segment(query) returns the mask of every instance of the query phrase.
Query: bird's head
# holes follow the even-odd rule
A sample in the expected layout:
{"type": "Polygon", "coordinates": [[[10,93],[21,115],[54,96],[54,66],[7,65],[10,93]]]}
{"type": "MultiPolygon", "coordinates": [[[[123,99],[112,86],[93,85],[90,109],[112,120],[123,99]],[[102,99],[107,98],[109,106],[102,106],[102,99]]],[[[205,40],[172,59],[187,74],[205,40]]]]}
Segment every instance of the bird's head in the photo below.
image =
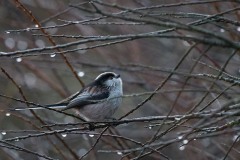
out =
{"type": "Polygon", "coordinates": [[[116,87],[116,89],[118,88],[122,89],[122,81],[120,75],[113,72],[105,72],[96,77],[95,82],[101,85],[105,85],[104,86],[112,88],[112,87],[116,87]]]}

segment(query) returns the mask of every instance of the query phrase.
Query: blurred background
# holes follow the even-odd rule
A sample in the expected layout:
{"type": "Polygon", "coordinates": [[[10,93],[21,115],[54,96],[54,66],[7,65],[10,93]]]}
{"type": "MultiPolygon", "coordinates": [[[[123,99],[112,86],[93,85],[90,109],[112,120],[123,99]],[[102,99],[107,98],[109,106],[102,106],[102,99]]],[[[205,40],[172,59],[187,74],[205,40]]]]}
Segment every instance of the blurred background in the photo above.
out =
{"type": "Polygon", "coordinates": [[[212,160],[219,159],[238,160],[240,156],[239,140],[239,69],[240,59],[239,55],[240,21],[239,0],[210,0],[206,1],[194,0],[135,0],[125,1],[109,0],[103,1],[65,0],[52,1],[44,0],[1,0],[0,5],[0,112],[0,159],[6,160],[16,159],[20,160],[55,159],[65,160],[74,159],[143,159],[212,160]],[[112,71],[120,74],[123,81],[124,96],[122,105],[115,114],[116,126],[112,128],[110,123],[93,123],[97,129],[89,132],[88,125],[74,116],[74,112],[67,111],[68,115],[49,110],[25,111],[10,111],[14,108],[26,108],[30,106],[25,102],[31,102],[34,106],[55,103],[78,91],[85,85],[94,80],[96,76],[105,71],[112,71]]]}

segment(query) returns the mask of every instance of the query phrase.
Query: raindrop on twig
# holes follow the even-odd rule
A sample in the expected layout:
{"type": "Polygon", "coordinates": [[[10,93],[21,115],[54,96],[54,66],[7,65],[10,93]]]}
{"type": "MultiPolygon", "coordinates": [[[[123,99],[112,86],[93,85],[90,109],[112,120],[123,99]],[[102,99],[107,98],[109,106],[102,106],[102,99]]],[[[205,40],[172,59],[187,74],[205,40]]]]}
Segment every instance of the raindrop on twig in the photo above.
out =
{"type": "Polygon", "coordinates": [[[56,54],[51,54],[50,57],[52,58],[56,56],[56,54]]]}
{"type": "Polygon", "coordinates": [[[180,145],[179,150],[181,150],[181,151],[185,149],[185,146],[181,146],[180,145]]]}
{"type": "Polygon", "coordinates": [[[17,63],[18,62],[21,62],[22,60],[22,58],[18,57],[20,58],[16,58],[17,63]]]}
{"type": "Polygon", "coordinates": [[[79,77],[83,77],[85,74],[83,71],[79,71],[78,74],[79,77]]]}
{"type": "Polygon", "coordinates": [[[119,155],[122,155],[123,153],[119,151],[117,151],[118,156],[119,155]]]}
{"type": "Polygon", "coordinates": [[[183,139],[183,144],[188,144],[189,141],[186,139],[184,141],[183,139]]]}
{"type": "Polygon", "coordinates": [[[61,137],[66,137],[68,135],[65,133],[60,134],[63,136],[61,137]]]}
{"type": "Polygon", "coordinates": [[[0,133],[3,135],[5,135],[8,134],[4,131],[0,133]]]}
{"type": "Polygon", "coordinates": [[[94,135],[93,134],[89,134],[89,137],[94,137],[94,135]]]}

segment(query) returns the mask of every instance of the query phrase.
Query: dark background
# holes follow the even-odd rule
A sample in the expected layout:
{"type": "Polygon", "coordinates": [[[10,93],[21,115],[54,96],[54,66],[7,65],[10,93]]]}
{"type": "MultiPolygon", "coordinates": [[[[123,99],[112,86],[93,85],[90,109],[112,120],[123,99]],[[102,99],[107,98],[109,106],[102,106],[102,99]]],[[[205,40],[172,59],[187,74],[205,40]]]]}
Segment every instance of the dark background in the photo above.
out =
{"type": "MultiPolygon", "coordinates": [[[[233,160],[239,159],[240,153],[238,140],[239,132],[239,68],[240,60],[239,53],[240,21],[239,1],[222,0],[210,1],[201,1],[193,0],[189,1],[169,0],[91,1],[55,0],[26,0],[22,1],[12,0],[1,0],[0,5],[0,112],[0,159],[79,159],[172,159],[183,160],[187,159],[204,160],[226,159],[233,160]],[[105,71],[112,71],[120,74],[123,81],[124,96],[122,105],[114,116],[118,118],[126,115],[127,122],[120,121],[116,127],[108,129],[109,123],[100,124],[94,123],[97,128],[93,131],[89,131],[88,124],[79,124],[80,120],[65,114],[47,110],[11,112],[10,108],[27,108],[26,103],[22,103],[17,100],[26,101],[41,105],[55,103],[80,90],[83,86],[94,80],[96,76],[105,71]]],[[[71,110],[66,113],[74,114],[71,110]]]]}

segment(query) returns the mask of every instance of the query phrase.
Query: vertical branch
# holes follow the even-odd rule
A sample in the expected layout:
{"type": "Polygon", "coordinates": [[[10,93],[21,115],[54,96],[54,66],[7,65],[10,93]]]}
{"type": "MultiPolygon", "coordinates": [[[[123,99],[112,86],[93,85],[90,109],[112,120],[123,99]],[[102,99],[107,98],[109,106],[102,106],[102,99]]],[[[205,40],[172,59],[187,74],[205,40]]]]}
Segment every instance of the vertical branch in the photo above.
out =
{"type": "MultiPolygon", "coordinates": [[[[20,94],[24,100],[25,101],[27,101],[27,99],[24,94],[21,88],[14,80],[6,71],[6,70],[1,67],[1,70],[9,79],[15,86],[16,87],[17,87],[20,94]]],[[[58,140],[62,142],[64,146],[68,149],[75,159],[78,159],[78,157],[74,151],[58,136],[60,135],[54,134],[58,140]]],[[[43,125],[46,125],[46,123],[32,110],[30,110],[30,111],[38,121],[41,121],[39,122],[43,125]]],[[[29,107],[30,107],[28,103],[24,103],[29,107]]],[[[50,127],[47,127],[47,129],[52,130],[50,127]]],[[[62,152],[62,151],[56,148],[58,151],[62,152]]],[[[63,153],[59,153],[62,155],[63,155],[63,153]]]]}
{"type": "MultiPolygon", "coordinates": [[[[19,0],[15,0],[15,1],[17,5],[31,20],[37,25],[40,30],[48,39],[50,43],[54,46],[56,46],[56,44],[52,38],[50,36],[42,27],[39,21],[33,16],[32,12],[27,9],[19,0]]],[[[70,62],[68,61],[67,57],[63,54],[61,52],[60,56],[61,55],[67,65],[70,69],[72,73],[73,73],[75,77],[80,83],[83,88],[84,84],[83,82],[77,74],[77,73],[74,69],[70,62]]],[[[58,48],[55,49],[59,52],[60,52],[60,49],[58,48]]]]}

